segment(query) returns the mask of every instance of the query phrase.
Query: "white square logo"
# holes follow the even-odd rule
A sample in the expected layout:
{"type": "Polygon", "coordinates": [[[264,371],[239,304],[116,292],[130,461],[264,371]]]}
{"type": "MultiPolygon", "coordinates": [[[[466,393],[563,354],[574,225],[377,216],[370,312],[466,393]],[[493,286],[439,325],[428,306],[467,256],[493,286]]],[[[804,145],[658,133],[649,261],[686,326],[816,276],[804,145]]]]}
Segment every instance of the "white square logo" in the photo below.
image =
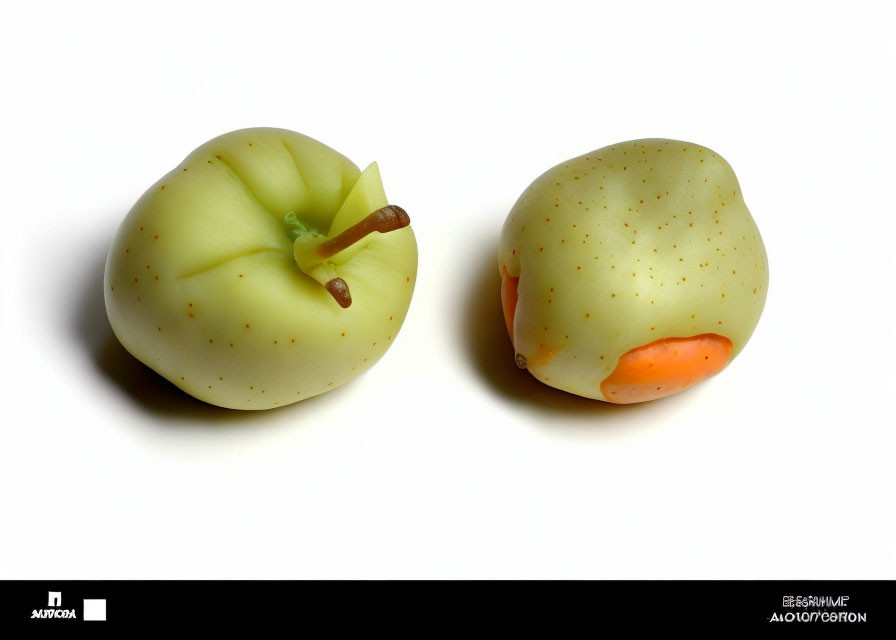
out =
{"type": "Polygon", "coordinates": [[[83,599],[83,621],[106,621],[106,599],[83,599]]]}

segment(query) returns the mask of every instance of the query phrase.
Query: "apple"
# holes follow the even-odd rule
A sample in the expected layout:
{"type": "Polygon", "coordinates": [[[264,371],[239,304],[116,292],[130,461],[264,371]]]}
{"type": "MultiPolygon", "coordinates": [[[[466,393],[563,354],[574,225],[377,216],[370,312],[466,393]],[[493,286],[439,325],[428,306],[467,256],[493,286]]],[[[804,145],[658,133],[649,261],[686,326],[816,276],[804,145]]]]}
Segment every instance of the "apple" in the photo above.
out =
{"type": "Polygon", "coordinates": [[[756,326],[764,306],[768,282],[768,262],[760,233],[746,206],[735,173],[721,155],[693,143],[659,139],[643,139],[615,144],[564,162],[538,177],[514,204],[503,227],[499,249],[502,303],[508,331],[515,349],[517,364],[546,384],[582,396],[621,404],[647,401],[677,393],[722,370],[742,350],[756,326]]]}
{"type": "Polygon", "coordinates": [[[211,404],[238,409],[264,409],[287,405],[339,387],[371,367],[395,340],[409,307],[416,279],[417,248],[406,212],[388,204],[375,162],[362,171],[343,155],[308,137],[284,129],[258,128],[230,132],[203,144],[144,194],[122,222],[108,254],[104,281],[106,310],[114,333],[131,354],[191,395],[211,404]]]}

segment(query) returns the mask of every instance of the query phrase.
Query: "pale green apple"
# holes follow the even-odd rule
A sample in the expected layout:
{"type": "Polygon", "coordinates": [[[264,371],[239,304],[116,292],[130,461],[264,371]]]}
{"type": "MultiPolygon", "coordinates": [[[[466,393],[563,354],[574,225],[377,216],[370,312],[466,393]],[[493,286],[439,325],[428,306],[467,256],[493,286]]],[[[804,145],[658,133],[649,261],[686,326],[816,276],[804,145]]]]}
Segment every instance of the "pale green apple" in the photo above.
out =
{"type": "Polygon", "coordinates": [[[259,128],[231,132],[203,144],[141,197],[120,226],[107,259],[104,284],[106,308],[114,333],[130,353],[191,395],[218,406],[241,409],[266,409],[296,402],[338,387],[371,367],[393,343],[408,310],[416,280],[417,248],[411,227],[359,237],[357,224],[388,205],[376,163],[362,172],[347,158],[311,138],[283,129],[259,128]],[[314,248],[344,232],[357,241],[324,258],[315,258],[314,248]],[[329,285],[341,283],[351,290],[328,291],[329,285]]]}
{"type": "Polygon", "coordinates": [[[671,140],[647,139],[614,144],[560,164],[536,179],[516,202],[503,227],[499,252],[504,312],[519,364],[550,386],[586,397],[620,403],[647,401],[679,391],[723,369],[743,348],[756,327],[766,299],[769,267],[762,239],[746,205],[733,170],[723,158],[704,146],[671,140]]]}

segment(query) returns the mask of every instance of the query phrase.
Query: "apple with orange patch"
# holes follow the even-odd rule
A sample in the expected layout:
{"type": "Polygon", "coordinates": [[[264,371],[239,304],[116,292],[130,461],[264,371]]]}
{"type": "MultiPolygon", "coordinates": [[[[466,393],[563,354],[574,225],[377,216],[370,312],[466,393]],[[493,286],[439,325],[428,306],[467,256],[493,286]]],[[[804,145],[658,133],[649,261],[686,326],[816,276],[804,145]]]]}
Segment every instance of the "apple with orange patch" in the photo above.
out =
{"type": "Polygon", "coordinates": [[[675,394],[723,370],[744,347],[760,319],[768,288],[768,261],[760,233],[742,197],[736,176],[728,163],[713,150],[691,143],[660,139],[644,139],[612,145],[562,163],[535,180],[517,201],[504,224],[499,247],[502,307],[518,365],[548,385],[577,395],[622,404],[642,402],[675,394]]]}

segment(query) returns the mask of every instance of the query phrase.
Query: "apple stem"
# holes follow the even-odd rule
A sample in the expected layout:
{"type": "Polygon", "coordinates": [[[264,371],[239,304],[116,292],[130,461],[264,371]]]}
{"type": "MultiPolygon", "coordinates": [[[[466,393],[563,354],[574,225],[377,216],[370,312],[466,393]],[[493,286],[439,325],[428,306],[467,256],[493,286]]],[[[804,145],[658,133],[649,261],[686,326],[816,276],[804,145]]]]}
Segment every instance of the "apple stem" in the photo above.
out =
{"type": "Polygon", "coordinates": [[[287,224],[294,228],[294,252],[297,263],[300,269],[324,287],[342,308],[351,306],[352,300],[348,285],[342,278],[337,276],[333,266],[325,261],[373,232],[385,233],[409,226],[410,220],[408,215],[400,206],[388,205],[373,212],[357,223],[333,238],[327,239],[321,235],[308,229],[298,222],[293,214],[287,214],[287,224]],[[318,238],[325,238],[322,242],[317,242],[318,238]]]}
{"type": "Polygon", "coordinates": [[[330,257],[354,244],[371,233],[375,232],[386,233],[408,226],[410,222],[408,214],[400,207],[393,205],[388,205],[373,212],[357,223],[336,236],[321,243],[315,250],[317,256],[322,260],[330,257]]]}
{"type": "Polygon", "coordinates": [[[352,302],[350,292],[346,283],[341,277],[337,277],[328,281],[325,285],[326,289],[342,308],[346,308],[350,306],[352,302]]]}

